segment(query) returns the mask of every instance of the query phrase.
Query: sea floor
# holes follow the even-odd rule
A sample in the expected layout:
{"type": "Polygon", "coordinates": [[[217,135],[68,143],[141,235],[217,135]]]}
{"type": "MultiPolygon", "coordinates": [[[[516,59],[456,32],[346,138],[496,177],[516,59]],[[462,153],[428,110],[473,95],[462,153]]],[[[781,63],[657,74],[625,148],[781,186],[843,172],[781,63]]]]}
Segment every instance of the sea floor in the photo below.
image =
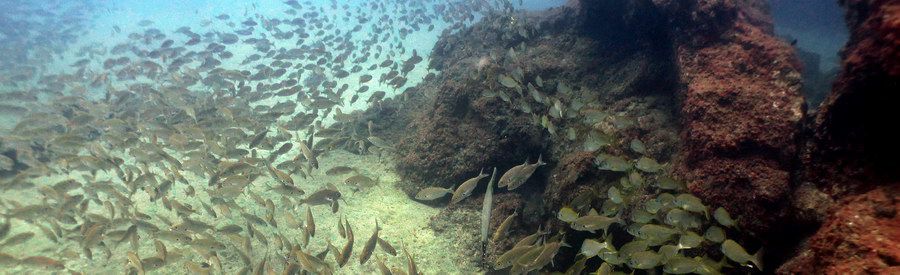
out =
{"type": "MultiPolygon", "coordinates": [[[[349,221],[355,236],[354,250],[348,264],[335,272],[339,274],[369,274],[378,272],[376,258],[383,259],[387,265],[405,270],[407,262],[401,248],[406,247],[421,271],[427,274],[472,274],[480,271],[473,256],[464,255],[473,248],[460,247],[455,229],[437,232],[429,228],[429,221],[441,210],[414,201],[393,185],[400,179],[392,169],[388,156],[358,155],[338,150],[321,156],[319,170],[315,170],[309,179],[294,177],[297,186],[309,193],[330,183],[335,185],[343,195],[339,211],[334,214],[328,205],[313,206],[311,209],[317,229],[308,246],[308,252],[324,252],[328,239],[340,249],[346,241],[338,235],[337,223],[341,217],[349,221]],[[351,186],[343,184],[343,180],[351,175],[327,176],[323,172],[336,165],[355,167],[359,173],[377,180],[379,184],[363,190],[356,190],[351,186]],[[393,257],[379,248],[365,264],[360,265],[358,255],[374,230],[376,218],[381,228],[380,237],[393,245],[398,253],[393,257]]],[[[35,236],[28,241],[14,246],[4,247],[3,252],[19,258],[38,255],[61,259],[69,270],[82,271],[86,274],[121,274],[126,268],[126,253],[133,250],[126,240],[118,245],[109,244],[111,255],[98,248],[94,248],[93,259],[86,258],[77,239],[52,241],[38,227],[18,219],[12,219],[10,236],[25,232],[34,232],[35,236]]],[[[253,239],[251,257],[254,264],[267,257],[271,259],[287,256],[287,248],[278,249],[273,237],[276,232],[296,244],[302,236],[301,228],[292,221],[305,222],[306,206],[288,206],[281,203],[280,195],[268,190],[267,184],[275,183],[270,177],[260,177],[248,189],[275,202],[277,227],[258,225],[253,226],[268,238],[268,245],[253,239]]],[[[188,272],[186,262],[209,262],[201,256],[209,253],[186,244],[163,240],[169,251],[167,262],[163,267],[147,272],[151,274],[175,274],[188,272]]],[[[192,215],[191,217],[219,228],[231,224],[242,226],[247,223],[238,211],[264,216],[266,209],[244,194],[235,200],[241,209],[230,209],[230,214],[221,213],[214,219],[207,215],[192,215]]],[[[235,274],[246,266],[234,251],[242,246],[239,239],[208,230],[218,240],[230,248],[217,253],[223,269],[214,273],[235,274]]],[[[160,215],[178,223],[174,211],[166,210],[160,201],[150,202],[147,193],[139,191],[132,198],[138,211],[153,217],[160,215]]],[[[197,192],[195,197],[188,197],[185,192],[187,185],[174,185],[169,199],[191,206],[201,213],[200,201],[210,202],[205,192],[197,192]]],[[[35,192],[40,187],[23,191],[9,191],[0,195],[3,201],[16,201],[28,205],[32,200],[48,195],[35,192]]],[[[154,235],[140,229],[140,243],[137,253],[141,258],[155,256],[154,235]]],[[[70,178],[82,181],[83,175],[69,174],[57,174],[40,178],[34,181],[39,186],[50,185],[70,178]]],[[[34,274],[54,271],[22,265],[1,271],[5,274],[34,274]]],[[[205,188],[207,180],[185,172],[185,177],[197,188],[205,188]]],[[[91,202],[87,212],[108,216],[103,206],[91,202]]],[[[77,226],[62,225],[73,231],[68,234],[73,238],[80,237],[77,226]]],[[[164,230],[169,227],[155,218],[148,221],[164,230]]],[[[100,171],[94,181],[101,181],[110,176],[100,171]]],[[[272,267],[275,271],[283,269],[279,263],[272,267]]],[[[332,263],[332,254],[326,257],[332,263]]]]}

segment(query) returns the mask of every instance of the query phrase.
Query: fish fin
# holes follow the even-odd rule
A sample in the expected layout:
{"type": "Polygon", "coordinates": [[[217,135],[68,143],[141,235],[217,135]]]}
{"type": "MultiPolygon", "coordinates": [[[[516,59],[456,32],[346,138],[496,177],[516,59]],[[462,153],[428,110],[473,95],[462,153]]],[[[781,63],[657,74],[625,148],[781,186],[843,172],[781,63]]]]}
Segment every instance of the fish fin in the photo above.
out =
{"type": "Polygon", "coordinates": [[[539,155],[539,158],[535,164],[538,164],[536,165],[540,166],[548,164],[544,162],[542,160],[542,155],[543,154],[539,155]]]}
{"type": "Polygon", "coordinates": [[[756,267],[758,269],[761,271],[763,270],[762,258],[764,254],[764,248],[760,248],[755,254],[753,254],[750,260],[756,267]]]}

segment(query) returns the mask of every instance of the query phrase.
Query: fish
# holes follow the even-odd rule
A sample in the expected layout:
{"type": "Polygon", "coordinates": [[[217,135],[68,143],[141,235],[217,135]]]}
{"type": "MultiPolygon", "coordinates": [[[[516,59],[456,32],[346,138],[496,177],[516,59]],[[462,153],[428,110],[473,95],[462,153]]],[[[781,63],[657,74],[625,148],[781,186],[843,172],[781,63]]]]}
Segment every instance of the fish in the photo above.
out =
{"type": "Polygon", "coordinates": [[[305,194],[305,192],[301,189],[295,186],[291,185],[278,184],[273,187],[270,187],[269,191],[270,190],[274,191],[279,194],[287,196],[301,196],[305,194]]]}
{"type": "Polygon", "coordinates": [[[573,230],[580,231],[585,231],[593,233],[597,230],[602,230],[606,232],[609,226],[614,223],[621,223],[621,220],[618,218],[612,218],[604,216],[598,214],[592,210],[590,214],[580,217],[571,223],[570,226],[573,230]]]}
{"type": "Polygon", "coordinates": [[[403,246],[403,252],[407,259],[407,274],[420,274],[418,270],[417,266],[412,256],[408,251],[406,247],[407,246],[403,246]]]}
{"type": "Polygon", "coordinates": [[[543,245],[540,253],[529,263],[525,265],[526,269],[530,271],[539,269],[550,263],[555,256],[558,252],[561,246],[568,245],[563,242],[557,241],[555,242],[551,242],[543,245]]]}
{"type": "Polygon", "coordinates": [[[379,137],[375,136],[370,136],[366,139],[376,147],[390,151],[396,151],[396,148],[392,145],[383,139],[379,137]]]}
{"type": "Polygon", "coordinates": [[[427,201],[439,199],[444,197],[448,194],[450,194],[453,190],[449,188],[433,187],[426,187],[417,192],[414,198],[421,201],[427,201]]]}
{"type": "Polygon", "coordinates": [[[721,250],[723,254],[731,260],[739,264],[743,265],[748,263],[752,263],[758,270],[763,270],[762,260],[761,262],[762,257],[763,249],[759,249],[756,253],[752,255],[747,252],[741,245],[734,241],[730,239],[723,241],[721,246],[721,250]]]}
{"type": "Polygon", "coordinates": [[[2,239],[6,237],[10,231],[11,227],[11,225],[10,218],[8,217],[4,220],[6,221],[2,224],[0,224],[0,239],[2,239]]]}
{"type": "Polygon", "coordinates": [[[579,216],[577,212],[573,209],[571,207],[565,206],[560,209],[557,215],[557,218],[562,221],[567,223],[571,223],[575,221],[579,216]]]}
{"type": "Polygon", "coordinates": [[[655,267],[659,265],[662,259],[656,252],[650,251],[643,251],[634,253],[629,256],[630,258],[627,263],[629,267],[636,269],[650,269],[655,267]]]}
{"type": "Polygon", "coordinates": [[[280,183],[284,186],[293,186],[294,182],[291,176],[288,174],[274,167],[270,164],[268,165],[267,166],[268,170],[272,176],[274,178],[280,183]]]}
{"type": "Polygon", "coordinates": [[[509,76],[504,74],[502,74],[498,76],[498,80],[501,85],[505,87],[518,90],[522,88],[521,87],[520,84],[516,80],[509,76]]]}
{"type": "Polygon", "coordinates": [[[374,231],[374,232],[364,245],[363,249],[360,253],[359,257],[359,261],[360,265],[364,264],[371,256],[374,251],[375,247],[377,244],[379,237],[378,235],[381,228],[378,224],[377,218],[374,231]]]}
{"type": "Polygon", "coordinates": [[[307,145],[304,141],[300,141],[299,143],[299,147],[301,150],[302,155],[307,159],[309,167],[313,169],[317,169],[319,168],[318,161],[316,158],[315,154],[313,152],[307,145]]]}
{"type": "Polygon", "coordinates": [[[325,171],[326,175],[330,176],[334,176],[341,175],[356,171],[354,168],[345,166],[335,166],[325,171]]]}
{"type": "Polygon", "coordinates": [[[731,217],[729,213],[723,208],[719,206],[714,212],[713,216],[718,223],[723,226],[730,228],[734,227],[736,223],[735,222],[731,217]]]}
{"type": "Polygon", "coordinates": [[[314,219],[311,210],[311,209],[308,205],[306,213],[306,227],[305,227],[309,233],[310,237],[315,235],[316,228],[314,219]]]}
{"type": "Polygon", "coordinates": [[[378,247],[379,247],[384,251],[392,256],[396,256],[397,252],[395,248],[389,243],[385,240],[379,237],[377,241],[378,243],[378,247]]]}
{"type": "Polygon", "coordinates": [[[585,239],[582,244],[578,254],[586,257],[587,258],[591,258],[596,256],[604,250],[612,252],[616,252],[615,247],[607,241],[601,242],[597,240],[593,239],[585,239]]]}
{"type": "Polygon", "coordinates": [[[341,251],[341,261],[338,262],[339,267],[343,267],[349,259],[351,255],[354,243],[354,236],[351,225],[350,226],[349,221],[345,220],[345,227],[347,231],[347,241],[345,245],[341,251]]]}
{"type": "Polygon", "coordinates": [[[209,251],[221,251],[227,248],[224,244],[218,241],[211,239],[193,239],[190,243],[191,246],[195,248],[200,248],[209,251]]]}
{"type": "Polygon", "coordinates": [[[473,191],[480,180],[488,176],[489,175],[484,172],[482,168],[477,176],[472,178],[465,181],[457,187],[452,196],[450,202],[451,205],[455,204],[466,198],[471,195],[472,191],[473,191]]]}
{"type": "Polygon", "coordinates": [[[725,241],[726,236],[725,231],[721,228],[717,226],[710,226],[705,232],[703,236],[705,239],[715,243],[720,243],[724,241],[725,241]]]}
{"type": "Polygon", "coordinates": [[[32,232],[24,232],[12,236],[8,238],[1,243],[0,242],[0,247],[9,247],[24,243],[30,240],[36,235],[32,232]]]}
{"type": "Polygon", "coordinates": [[[615,187],[617,186],[611,186],[608,190],[607,194],[610,201],[614,203],[619,204],[623,202],[623,198],[620,191],[615,187]]]}
{"type": "Polygon", "coordinates": [[[527,252],[533,250],[534,246],[522,246],[520,247],[514,247],[500,255],[494,262],[494,270],[500,270],[512,266],[514,261],[519,258],[523,256],[527,252]]]}
{"type": "Polygon", "coordinates": [[[638,236],[639,238],[653,242],[660,242],[668,240],[674,235],[678,233],[678,230],[666,226],[654,224],[646,224],[641,226],[638,232],[638,236]]]}
{"type": "Polygon", "coordinates": [[[705,217],[709,217],[707,208],[700,199],[690,194],[680,194],[675,197],[674,204],[680,208],[686,211],[697,213],[703,213],[705,217]]]}
{"type": "Polygon", "coordinates": [[[668,259],[665,263],[663,267],[663,271],[670,274],[688,274],[693,273],[700,268],[701,264],[694,259],[681,256],[675,256],[675,257],[668,259]]]}
{"type": "Polygon", "coordinates": [[[138,256],[135,252],[130,251],[128,252],[127,253],[127,262],[128,266],[134,268],[137,272],[140,275],[146,274],[145,273],[145,272],[142,262],[138,256]]]}
{"type": "Polygon", "coordinates": [[[500,241],[500,239],[506,236],[507,232],[513,221],[518,214],[517,211],[516,211],[505,218],[497,228],[494,233],[492,237],[492,243],[496,243],[500,241]]]}
{"type": "Polygon", "coordinates": [[[521,165],[510,168],[500,179],[498,183],[500,187],[506,186],[509,190],[513,190],[519,187],[525,183],[535,171],[538,167],[548,164],[542,161],[542,156],[533,164],[528,164],[527,161],[521,165]]]}
{"type": "Polygon", "coordinates": [[[349,177],[343,181],[345,182],[344,183],[348,185],[355,186],[359,188],[368,188],[373,186],[377,184],[377,181],[364,175],[360,174],[356,174],[356,175],[349,177]]]}
{"type": "Polygon", "coordinates": [[[336,201],[341,198],[342,194],[333,186],[329,186],[320,189],[311,194],[304,198],[298,201],[298,205],[308,204],[311,205],[315,205],[330,204],[336,201]]]}

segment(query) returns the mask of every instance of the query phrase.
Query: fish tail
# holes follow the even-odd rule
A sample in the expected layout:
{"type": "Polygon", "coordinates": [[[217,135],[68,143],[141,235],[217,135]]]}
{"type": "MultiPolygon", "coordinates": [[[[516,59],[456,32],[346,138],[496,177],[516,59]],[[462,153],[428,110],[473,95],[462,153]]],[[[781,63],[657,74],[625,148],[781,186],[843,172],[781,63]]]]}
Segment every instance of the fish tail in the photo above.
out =
{"type": "Polygon", "coordinates": [[[754,254],[753,254],[750,260],[761,272],[764,268],[762,262],[762,258],[764,254],[764,250],[765,249],[761,248],[754,254]]]}
{"type": "Polygon", "coordinates": [[[539,167],[540,166],[548,164],[544,162],[542,160],[542,153],[541,155],[540,153],[539,158],[536,163],[539,167]]]}

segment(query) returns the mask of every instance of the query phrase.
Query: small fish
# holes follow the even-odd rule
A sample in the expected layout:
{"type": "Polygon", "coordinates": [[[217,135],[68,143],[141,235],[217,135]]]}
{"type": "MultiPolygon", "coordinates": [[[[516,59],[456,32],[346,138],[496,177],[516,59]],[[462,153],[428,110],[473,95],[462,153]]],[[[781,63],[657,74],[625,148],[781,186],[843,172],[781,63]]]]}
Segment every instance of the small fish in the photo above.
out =
{"type": "Polygon", "coordinates": [[[495,243],[499,242],[499,240],[505,236],[515,217],[518,215],[516,211],[504,219],[504,220],[497,228],[492,237],[492,242],[495,243]]]}
{"type": "Polygon", "coordinates": [[[520,84],[513,78],[505,74],[501,74],[498,78],[499,83],[505,87],[514,89],[518,90],[521,89],[520,84]]]}
{"type": "Polygon", "coordinates": [[[538,230],[534,233],[523,238],[517,242],[515,243],[513,247],[530,246],[535,245],[538,239],[548,233],[548,231],[542,231],[542,230],[539,225],[538,230]]]}
{"type": "Polygon", "coordinates": [[[355,171],[355,169],[351,167],[343,166],[335,166],[325,171],[326,175],[331,176],[343,175],[355,171]]]}
{"type": "Polygon", "coordinates": [[[702,242],[704,238],[696,233],[691,231],[687,231],[680,236],[678,244],[678,249],[688,249],[692,248],[699,247],[702,242]]]}
{"type": "Polygon", "coordinates": [[[294,182],[291,176],[283,171],[279,170],[271,165],[268,165],[267,167],[270,174],[276,180],[283,185],[288,186],[293,186],[294,182]]]}
{"type": "Polygon", "coordinates": [[[482,169],[477,176],[467,180],[460,185],[453,193],[450,203],[451,205],[457,203],[471,195],[472,192],[475,188],[480,180],[488,176],[482,169]]]}
{"type": "Polygon", "coordinates": [[[375,228],[375,229],[371,237],[367,241],[364,245],[363,249],[360,253],[359,257],[360,265],[364,264],[371,256],[377,244],[378,238],[379,240],[378,234],[381,229],[378,223],[377,218],[375,228]]]}
{"type": "Polygon", "coordinates": [[[354,243],[354,236],[351,225],[350,226],[349,221],[345,220],[345,227],[347,231],[347,242],[343,248],[341,252],[341,261],[338,262],[339,267],[343,267],[349,259],[351,255],[354,243]]]}
{"type": "Polygon", "coordinates": [[[390,151],[396,151],[396,150],[393,146],[383,139],[379,137],[375,136],[370,136],[366,139],[370,142],[376,147],[390,151]]]}
{"type": "Polygon", "coordinates": [[[498,257],[497,258],[494,263],[494,270],[500,270],[506,268],[512,265],[515,260],[523,256],[527,252],[533,250],[534,246],[523,246],[521,247],[515,247],[505,252],[498,257]]]}
{"type": "Polygon", "coordinates": [[[403,246],[403,251],[405,255],[407,258],[407,274],[420,274],[418,271],[417,266],[411,254],[410,255],[406,247],[407,246],[403,246]]]}
{"type": "Polygon", "coordinates": [[[279,184],[275,186],[270,188],[270,190],[272,190],[279,194],[287,196],[300,196],[305,194],[305,192],[297,187],[292,185],[289,185],[279,184]]]}
{"type": "Polygon", "coordinates": [[[306,227],[308,231],[310,236],[314,236],[316,227],[315,228],[315,223],[311,210],[311,209],[308,205],[306,213],[306,227]]]}
{"type": "Polygon", "coordinates": [[[222,243],[218,241],[211,239],[195,239],[190,242],[191,247],[200,248],[211,251],[221,251],[226,249],[226,246],[222,243]]]}
{"type": "Polygon", "coordinates": [[[422,201],[427,201],[439,199],[444,197],[453,191],[449,188],[431,187],[427,187],[422,189],[415,195],[415,199],[422,201]]]}
{"type": "Polygon", "coordinates": [[[304,141],[300,141],[299,146],[301,150],[302,155],[307,159],[309,167],[313,169],[317,169],[319,168],[317,159],[313,152],[307,145],[304,141]]]}
{"type": "Polygon", "coordinates": [[[322,188],[316,191],[305,198],[298,201],[298,205],[308,204],[311,205],[315,205],[330,204],[336,201],[341,198],[342,194],[336,190],[335,186],[327,186],[329,187],[322,188]]]}
{"type": "Polygon", "coordinates": [[[673,236],[674,234],[678,233],[678,230],[665,226],[653,224],[646,224],[641,226],[638,232],[638,237],[647,240],[655,242],[658,241],[663,241],[667,240],[673,236]]]}
{"type": "Polygon", "coordinates": [[[539,156],[539,159],[533,164],[527,164],[527,162],[518,169],[512,170],[517,167],[512,168],[503,175],[500,180],[498,186],[507,186],[508,190],[513,190],[519,187],[525,183],[535,171],[540,166],[546,165],[546,163],[542,161],[542,156],[539,156]],[[507,175],[512,172],[512,174],[508,176],[507,175]]]}
{"type": "Polygon", "coordinates": [[[703,213],[707,218],[709,217],[707,208],[700,199],[690,194],[680,194],[675,197],[674,204],[679,207],[686,211],[697,213],[703,213]]]}
{"type": "Polygon", "coordinates": [[[592,212],[585,216],[580,217],[571,223],[570,227],[577,231],[587,231],[593,233],[597,230],[602,230],[606,232],[609,226],[614,223],[619,223],[622,221],[618,218],[613,218],[602,216],[598,214],[592,210],[592,212]]]}
{"type": "Polygon", "coordinates": [[[571,207],[565,206],[560,209],[557,215],[557,218],[562,221],[567,223],[571,223],[575,221],[579,216],[577,212],[573,209],[571,207]]]}
{"type": "Polygon", "coordinates": [[[735,226],[735,222],[731,217],[729,213],[724,209],[724,208],[720,207],[714,211],[714,215],[713,216],[718,223],[723,226],[728,227],[730,228],[735,226]]]}
{"type": "Polygon", "coordinates": [[[526,269],[530,271],[539,269],[545,266],[550,263],[555,256],[559,250],[560,246],[567,245],[563,242],[555,241],[543,245],[541,251],[535,259],[530,263],[526,265],[526,269]]]}
{"type": "Polygon", "coordinates": [[[655,173],[659,171],[662,167],[656,160],[646,157],[642,157],[636,161],[635,166],[636,169],[649,173],[655,173]]]}
{"type": "Polygon", "coordinates": [[[726,237],[726,235],[723,229],[717,226],[710,226],[706,231],[704,234],[704,238],[710,241],[715,243],[719,243],[724,241],[726,237]]]}
{"type": "Polygon", "coordinates": [[[739,264],[745,265],[749,262],[753,263],[754,266],[760,270],[763,270],[762,261],[762,249],[758,250],[755,254],[751,255],[741,246],[733,240],[728,239],[723,242],[721,246],[721,250],[723,254],[733,261],[739,264]]]}
{"type": "Polygon", "coordinates": [[[33,238],[35,234],[32,232],[24,232],[12,236],[8,238],[0,244],[0,247],[8,247],[13,246],[24,243],[28,241],[33,238]]]}
{"type": "Polygon", "coordinates": [[[380,248],[387,253],[395,257],[397,253],[395,248],[389,243],[385,240],[379,237],[377,241],[380,248]]]}
{"type": "Polygon", "coordinates": [[[603,250],[615,252],[615,247],[611,245],[608,241],[600,242],[594,239],[585,239],[582,244],[579,254],[585,256],[586,258],[590,258],[596,256],[603,250]]]}
{"type": "Polygon", "coordinates": [[[663,271],[670,274],[686,274],[693,273],[699,268],[701,264],[697,262],[697,260],[681,256],[676,256],[669,259],[664,263],[663,271]]]}
{"type": "Polygon", "coordinates": [[[619,204],[623,202],[623,198],[620,191],[615,186],[611,186],[608,190],[607,194],[609,199],[614,203],[619,204]]]}
{"type": "Polygon", "coordinates": [[[362,188],[368,188],[373,186],[377,184],[377,181],[373,179],[361,174],[357,174],[346,179],[344,181],[345,184],[362,188]]]}
{"type": "Polygon", "coordinates": [[[154,240],[154,244],[156,248],[157,252],[157,256],[164,261],[167,258],[168,254],[165,244],[158,240],[154,240]]]}
{"type": "Polygon", "coordinates": [[[630,258],[627,263],[629,267],[636,269],[650,269],[655,267],[660,264],[661,258],[656,252],[650,251],[640,251],[642,252],[637,252],[630,255],[630,258]]]}
{"type": "Polygon", "coordinates": [[[141,275],[145,274],[145,271],[142,262],[136,253],[128,250],[127,255],[127,262],[128,266],[132,267],[136,270],[139,275],[141,275]]]}

